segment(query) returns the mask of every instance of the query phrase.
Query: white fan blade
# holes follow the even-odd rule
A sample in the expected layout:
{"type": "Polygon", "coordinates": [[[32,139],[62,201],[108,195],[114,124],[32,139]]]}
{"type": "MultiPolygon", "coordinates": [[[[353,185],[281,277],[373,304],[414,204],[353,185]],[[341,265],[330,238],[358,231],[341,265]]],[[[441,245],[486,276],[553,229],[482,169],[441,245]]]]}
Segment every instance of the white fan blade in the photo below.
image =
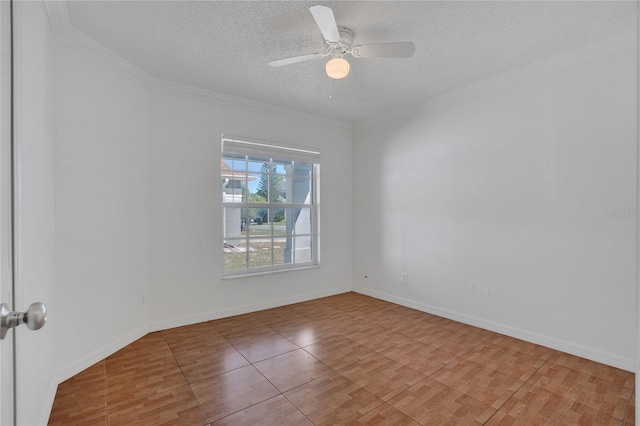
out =
{"type": "Polygon", "coordinates": [[[340,41],[340,36],[332,9],[328,7],[320,5],[310,7],[310,10],[316,22],[326,41],[334,43],[340,41]]]}
{"type": "Polygon", "coordinates": [[[273,67],[278,67],[291,64],[302,62],[323,57],[327,55],[321,53],[317,53],[315,54],[310,54],[281,59],[272,61],[267,64],[273,67]]]}
{"type": "Polygon", "coordinates": [[[392,58],[396,57],[401,58],[408,58],[414,55],[415,50],[415,46],[413,42],[392,42],[388,43],[382,43],[370,44],[355,46],[351,49],[352,55],[355,57],[369,58],[380,57],[387,57],[392,58]]]}

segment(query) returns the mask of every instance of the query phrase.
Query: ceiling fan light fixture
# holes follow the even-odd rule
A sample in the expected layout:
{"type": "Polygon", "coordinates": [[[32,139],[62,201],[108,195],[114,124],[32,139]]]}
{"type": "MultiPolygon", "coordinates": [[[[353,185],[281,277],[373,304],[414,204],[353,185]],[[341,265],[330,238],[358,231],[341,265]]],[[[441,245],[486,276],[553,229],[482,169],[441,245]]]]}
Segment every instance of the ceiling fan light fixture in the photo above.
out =
{"type": "Polygon", "coordinates": [[[348,61],[341,57],[333,58],[327,62],[325,67],[327,75],[331,78],[336,79],[340,79],[344,78],[349,75],[350,69],[350,65],[348,61]]]}

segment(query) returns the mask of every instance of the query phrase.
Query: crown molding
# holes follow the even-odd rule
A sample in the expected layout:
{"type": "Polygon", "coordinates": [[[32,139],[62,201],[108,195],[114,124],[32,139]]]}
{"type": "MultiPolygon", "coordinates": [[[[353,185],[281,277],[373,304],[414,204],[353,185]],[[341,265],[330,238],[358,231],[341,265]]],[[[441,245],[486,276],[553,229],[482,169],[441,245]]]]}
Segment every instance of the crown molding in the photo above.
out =
{"type": "Polygon", "coordinates": [[[462,88],[453,90],[442,95],[431,98],[423,104],[429,109],[436,108],[454,101],[501,87],[548,72],[559,70],[585,62],[635,45],[636,41],[636,31],[632,30],[577,48],[551,56],[524,66],[513,69],[462,88]]]}
{"type": "Polygon", "coordinates": [[[387,118],[400,117],[417,112],[427,112],[472,97],[545,73],[563,69],[625,49],[637,49],[638,37],[636,30],[630,30],[588,45],[573,49],[496,75],[446,92],[407,106],[391,113],[384,113],[371,118],[360,121],[354,124],[354,129],[365,128],[371,123],[387,118]]]}
{"type": "Polygon", "coordinates": [[[599,42],[558,54],[553,56],[447,92],[410,105],[391,113],[385,113],[360,121],[355,124],[273,105],[261,102],[183,84],[154,77],[73,27],[69,18],[66,1],[44,0],[45,6],[54,35],[57,39],[105,65],[138,84],[156,92],[180,96],[247,111],[261,113],[273,116],[291,118],[320,125],[348,129],[354,129],[386,117],[402,116],[417,110],[426,111],[442,107],[448,104],[487,92],[533,76],[569,66],[625,48],[637,45],[637,34],[635,30],[625,32],[599,42]]]}
{"type": "Polygon", "coordinates": [[[54,36],[58,40],[81,52],[144,87],[155,92],[186,97],[212,103],[217,105],[235,108],[244,111],[256,112],[277,117],[292,118],[300,121],[350,130],[353,126],[349,123],[317,115],[302,112],[261,102],[174,82],[155,77],[118,55],[106,47],[75,28],[70,21],[66,1],[43,0],[45,5],[54,36]]]}
{"type": "Polygon", "coordinates": [[[291,119],[332,127],[343,128],[349,130],[354,126],[350,123],[341,121],[317,115],[307,113],[235,96],[170,81],[154,78],[150,88],[157,93],[164,93],[176,96],[180,96],[203,101],[248,112],[255,112],[276,117],[291,119]]]}
{"type": "Polygon", "coordinates": [[[149,88],[153,80],[152,76],[86,35],[71,25],[67,8],[66,1],[57,1],[45,0],[44,3],[55,38],[64,43],[116,71],[140,85],[149,88]]]}

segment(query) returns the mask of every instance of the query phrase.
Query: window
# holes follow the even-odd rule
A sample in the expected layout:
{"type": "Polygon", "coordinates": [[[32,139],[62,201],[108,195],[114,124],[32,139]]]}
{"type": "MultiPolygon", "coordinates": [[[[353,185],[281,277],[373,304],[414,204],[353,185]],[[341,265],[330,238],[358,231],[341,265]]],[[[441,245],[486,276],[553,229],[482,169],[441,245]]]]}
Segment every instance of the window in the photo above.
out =
{"type": "Polygon", "coordinates": [[[289,269],[318,264],[318,200],[319,152],[313,149],[278,145],[271,143],[223,136],[221,169],[224,267],[223,272],[224,276],[289,269]]]}

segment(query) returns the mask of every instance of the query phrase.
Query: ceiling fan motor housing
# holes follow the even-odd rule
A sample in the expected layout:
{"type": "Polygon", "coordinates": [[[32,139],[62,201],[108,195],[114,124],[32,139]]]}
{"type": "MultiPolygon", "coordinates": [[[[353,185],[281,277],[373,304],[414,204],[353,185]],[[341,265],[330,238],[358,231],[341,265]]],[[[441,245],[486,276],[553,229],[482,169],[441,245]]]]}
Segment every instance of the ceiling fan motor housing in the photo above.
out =
{"type": "Polygon", "coordinates": [[[351,47],[353,40],[353,32],[349,29],[345,27],[339,27],[338,30],[339,30],[340,38],[340,43],[345,46],[347,46],[346,47],[348,51],[351,47]]]}
{"type": "Polygon", "coordinates": [[[346,54],[350,52],[353,39],[353,33],[348,28],[344,27],[339,27],[338,29],[340,37],[340,40],[336,42],[331,42],[327,41],[328,45],[327,51],[329,56],[336,57],[341,57],[346,54]]]}

